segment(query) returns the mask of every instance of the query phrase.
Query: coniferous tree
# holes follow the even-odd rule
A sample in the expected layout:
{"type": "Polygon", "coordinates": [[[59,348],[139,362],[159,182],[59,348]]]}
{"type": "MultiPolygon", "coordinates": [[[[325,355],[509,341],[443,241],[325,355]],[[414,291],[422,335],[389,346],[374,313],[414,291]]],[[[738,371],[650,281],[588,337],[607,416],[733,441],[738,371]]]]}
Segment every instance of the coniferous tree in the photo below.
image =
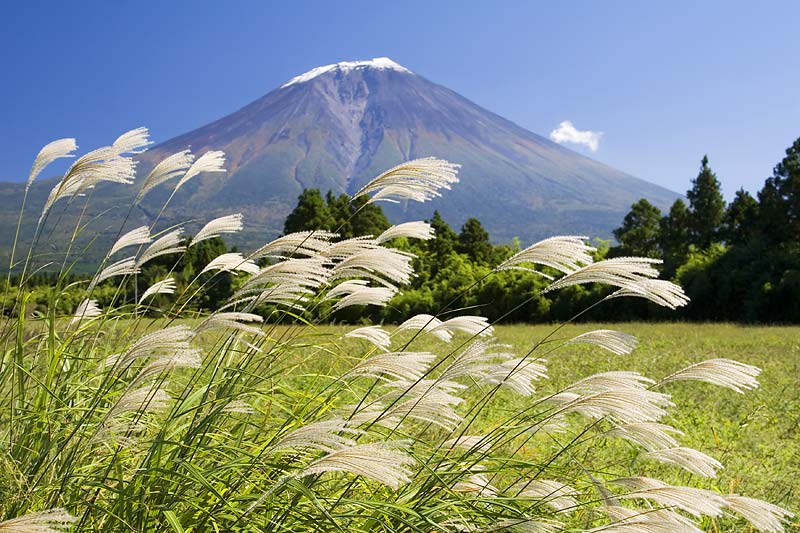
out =
{"type": "Polygon", "coordinates": [[[706,249],[713,243],[719,241],[719,233],[724,217],[725,202],[721,190],[720,182],[708,164],[708,156],[703,156],[700,173],[692,182],[692,188],[686,193],[690,206],[689,229],[690,242],[702,249],[706,249]]]}
{"type": "Polygon", "coordinates": [[[480,263],[487,264],[491,261],[493,249],[492,245],[489,239],[489,235],[478,219],[473,217],[468,219],[462,227],[458,237],[457,251],[467,255],[473,260],[480,263]]]}
{"type": "Polygon", "coordinates": [[[723,228],[723,236],[726,242],[731,245],[743,245],[755,234],[758,218],[759,205],[757,200],[742,188],[736,192],[735,197],[726,210],[723,228]]]}
{"type": "Polygon", "coordinates": [[[764,238],[770,242],[783,244],[800,241],[800,137],[786,151],[786,157],[773,169],[773,176],[767,179],[763,188],[759,193],[759,226],[764,238]]]}
{"type": "Polygon", "coordinates": [[[630,212],[625,216],[622,226],[613,231],[614,236],[621,245],[615,249],[614,255],[631,255],[658,258],[662,256],[659,248],[661,211],[643,198],[631,206],[630,212]]]}
{"type": "Polygon", "coordinates": [[[286,217],[284,228],[284,234],[292,233],[300,231],[319,229],[326,230],[330,230],[334,229],[335,221],[330,212],[326,203],[318,189],[306,189],[298,196],[298,204],[290,214],[286,217]]]}
{"type": "Polygon", "coordinates": [[[683,262],[688,252],[689,242],[689,211],[682,199],[677,199],[671,206],[669,214],[661,219],[660,224],[660,239],[659,244],[668,267],[673,267],[683,262]]]}

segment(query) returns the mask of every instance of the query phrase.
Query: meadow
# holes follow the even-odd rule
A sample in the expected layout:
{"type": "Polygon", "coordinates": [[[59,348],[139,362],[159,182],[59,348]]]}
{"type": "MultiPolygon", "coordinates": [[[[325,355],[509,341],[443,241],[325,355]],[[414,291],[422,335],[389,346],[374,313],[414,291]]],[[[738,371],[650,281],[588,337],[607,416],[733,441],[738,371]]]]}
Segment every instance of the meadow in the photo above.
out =
{"type": "MultiPolygon", "coordinates": [[[[413,255],[402,248],[404,239],[432,240],[435,229],[427,222],[400,223],[376,235],[342,238],[334,232],[310,230],[288,233],[249,253],[198,254],[198,243],[243,229],[241,213],[215,218],[187,239],[181,227],[156,230],[156,221],[119,235],[90,280],[68,277],[82,251],[67,252],[44,300],[28,313],[32,299],[31,275],[42,268],[33,249],[48,242],[46,219],[59,200],[91,202],[85,192],[104,180],[130,186],[136,176],[133,155],[149,143],[146,129],[137,129],[77,159],[48,197],[30,251],[20,248],[18,283],[7,279],[0,333],[0,395],[8,408],[0,412],[0,532],[127,531],[228,532],[324,531],[669,533],[752,529],[772,533],[792,529],[797,498],[798,328],[743,328],[729,325],[645,324],[601,325],[495,326],[474,307],[454,312],[459,296],[434,315],[415,314],[393,325],[327,326],[340,310],[386,306],[414,278],[413,255]],[[174,277],[179,258],[199,254],[207,264],[180,286],[174,277]],[[217,282],[235,277],[232,295],[210,310],[200,305],[217,282]],[[140,289],[137,280],[144,264],[166,256],[174,263],[140,289]]],[[[686,293],[672,281],[659,279],[658,260],[640,257],[594,258],[595,249],[581,236],[561,236],[535,242],[487,270],[486,277],[510,270],[549,281],[527,297],[596,283],[614,288],[591,306],[640,298],[672,310],[688,304],[686,293]]],[[[404,163],[374,178],[353,199],[427,201],[457,182],[457,165],[431,158],[404,163]]],[[[146,175],[137,198],[168,181],[178,180],[163,209],[183,184],[202,172],[222,172],[223,153],[209,151],[196,159],[187,150],[166,158],[146,175]]],[[[48,162],[75,151],[74,139],[65,139],[44,147],[34,164],[29,184],[48,162]]]]}

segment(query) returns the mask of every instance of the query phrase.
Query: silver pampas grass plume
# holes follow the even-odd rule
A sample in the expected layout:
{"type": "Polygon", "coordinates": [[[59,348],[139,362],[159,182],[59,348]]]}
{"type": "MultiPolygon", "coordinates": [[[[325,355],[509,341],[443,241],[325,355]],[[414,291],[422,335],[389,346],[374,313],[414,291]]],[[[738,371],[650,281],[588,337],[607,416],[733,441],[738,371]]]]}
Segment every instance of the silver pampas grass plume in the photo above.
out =
{"type": "Polygon", "coordinates": [[[134,257],[131,257],[117,261],[106,267],[95,276],[89,284],[88,289],[90,291],[99,283],[109,278],[118,276],[138,274],[141,271],[134,257]]]}
{"type": "Polygon", "coordinates": [[[575,497],[581,494],[570,486],[557,481],[551,480],[536,479],[525,483],[523,488],[519,492],[519,496],[526,498],[535,498],[558,512],[563,512],[577,509],[579,504],[575,497]]]}
{"type": "Polygon", "coordinates": [[[28,190],[33,182],[48,165],[60,158],[74,157],[73,153],[77,148],[76,140],[73,138],[66,138],[50,142],[42,148],[35,158],[26,183],[26,190],[28,190]]]}
{"type": "Polygon", "coordinates": [[[393,442],[378,442],[353,446],[335,451],[311,463],[296,476],[300,477],[327,472],[345,472],[365,477],[376,481],[396,490],[403,484],[409,483],[411,476],[411,471],[407,468],[415,462],[410,456],[397,449],[409,445],[404,440],[393,442]]]}
{"type": "Polygon", "coordinates": [[[391,226],[375,239],[378,244],[397,238],[403,237],[424,240],[434,239],[435,231],[429,223],[422,221],[414,221],[391,226]]]}
{"type": "Polygon", "coordinates": [[[584,333],[573,338],[566,342],[565,345],[576,344],[588,344],[598,346],[618,355],[625,355],[631,353],[636,347],[638,342],[635,336],[618,331],[601,329],[584,333]]]}
{"type": "Polygon", "coordinates": [[[722,496],[710,490],[681,486],[673,486],[654,478],[640,477],[630,477],[613,480],[614,484],[624,487],[628,492],[617,496],[620,500],[641,499],[646,499],[666,507],[676,507],[697,517],[706,516],[716,517],[721,516],[726,503],[722,496]]]}
{"type": "Polygon", "coordinates": [[[158,186],[183,174],[187,171],[194,161],[194,157],[188,149],[180,152],[170,155],[158,163],[150,172],[143,182],[136,199],[136,204],[149,192],[158,186]]]}
{"type": "Polygon", "coordinates": [[[241,312],[215,312],[198,324],[194,331],[197,333],[218,329],[229,329],[252,334],[258,337],[263,337],[267,335],[260,327],[252,325],[249,323],[262,324],[263,318],[257,314],[241,312]]]}
{"type": "Polygon", "coordinates": [[[107,255],[109,257],[119,251],[129,246],[149,244],[151,240],[150,232],[148,226],[141,226],[130,231],[121,236],[113,245],[107,255]]]}
{"type": "Polygon", "coordinates": [[[344,378],[359,376],[366,376],[383,379],[389,376],[402,380],[406,380],[411,382],[421,379],[435,358],[434,354],[427,352],[391,352],[376,355],[362,361],[345,374],[344,378]]]}
{"type": "Polygon", "coordinates": [[[715,358],[691,365],[672,374],[663,379],[662,383],[685,380],[701,381],[728,388],[740,393],[757,388],[759,384],[756,378],[761,372],[760,368],[724,358],[715,358]]]}
{"type": "Polygon", "coordinates": [[[368,202],[385,201],[396,203],[403,199],[425,202],[441,195],[440,189],[450,190],[451,186],[459,181],[457,175],[459,166],[440,159],[429,157],[406,162],[390,169],[375,178],[353,195],[354,199],[366,195],[372,195],[368,202]]]}
{"type": "Polygon", "coordinates": [[[704,453],[692,448],[686,447],[676,447],[651,451],[642,455],[642,457],[653,459],[663,463],[670,463],[681,467],[690,472],[699,476],[711,478],[716,477],[716,471],[724,467],[720,462],[704,453]]]}
{"type": "Polygon", "coordinates": [[[186,247],[180,244],[183,233],[183,228],[178,228],[165,234],[148,246],[138,259],[136,265],[140,267],[147,262],[157,257],[174,253],[180,253],[186,250],[186,247]]]}
{"type": "Polygon", "coordinates": [[[682,436],[683,432],[671,426],[665,424],[654,422],[646,422],[644,423],[639,423],[620,425],[608,431],[606,435],[625,439],[641,446],[648,451],[654,451],[669,448],[674,448],[680,446],[677,440],[672,434],[682,436]]]}
{"type": "Polygon", "coordinates": [[[249,274],[256,274],[260,271],[260,267],[253,261],[245,258],[239,253],[226,253],[218,256],[209,262],[203,269],[201,273],[213,271],[232,272],[243,272],[249,274]]]}
{"type": "Polygon", "coordinates": [[[338,235],[325,231],[315,230],[313,231],[304,231],[292,233],[278,238],[264,245],[251,254],[252,259],[267,257],[280,259],[287,256],[298,255],[310,257],[316,256],[327,249],[331,246],[330,241],[338,235]]]}
{"type": "Polygon", "coordinates": [[[97,304],[97,300],[84,299],[77,307],[69,324],[74,324],[82,321],[83,320],[89,320],[94,319],[102,315],[102,310],[97,304]]]}
{"type": "Polygon", "coordinates": [[[348,422],[341,418],[315,422],[302,426],[283,435],[269,448],[270,453],[285,449],[302,450],[314,450],[329,453],[356,446],[356,441],[345,435],[361,435],[363,431],[348,427],[348,422]]]}
{"type": "Polygon", "coordinates": [[[63,508],[54,508],[43,511],[31,513],[0,522],[0,532],[9,533],[62,533],[68,530],[78,519],[70,514],[63,508]]]}
{"type": "Polygon", "coordinates": [[[139,300],[139,304],[143,303],[146,298],[159,294],[173,294],[176,289],[176,282],[172,277],[168,277],[151,285],[142,295],[139,300]]]}
{"type": "Polygon", "coordinates": [[[683,290],[679,285],[665,280],[653,279],[642,279],[637,282],[637,286],[626,287],[618,290],[606,298],[609,299],[620,297],[634,297],[643,298],[663,307],[674,309],[685,306],[690,300],[683,290]]]}
{"type": "Polygon", "coordinates": [[[176,192],[186,183],[196,176],[202,173],[216,173],[225,172],[224,163],[225,163],[224,152],[220,151],[208,151],[195,160],[177,184],[174,190],[176,192]]]}
{"type": "Polygon", "coordinates": [[[380,349],[387,352],[389,351],[391,344],[390,334],[379,326],[367,326],[352,330],[344,335],[345,338],[353,338],[364,339],[380,349]]]}
{"type": "Polygon", "coordinates": [[[569,273],[546,288],[543,292],[548,292],[570,286],[591,283],[597,283],[609,285],[644,293],[645,289],[642,282],[658,276],[658,272],[652,265],[661,264],[661,260],[638,257],[621,257],[601,261],[589,265],[569,273]]]}
{"type": "Polygon", "coordinates": [[[233,214],[214,219],[210,221],[202,228],[198,231],[196,235],[192,238],[190,246],[194,245],[205,240],[217,237],[223,234],[237,233],[243,229],[243,218],[242,214],[233,214]]]}
{"type": "Polygon", "coordinates": [[[693,521],[674,511],[667,509],[632,509],[615,505],[609,505],[602,508],[613,522],[609,524],[588,530],[587,533],[703,533],[693,521]]]}
{"type": "Polygon", "coordinates": [[[795,515],[787,510],[775,505],[761,500],[735,495],[728,495],[723,497],[729,509],[745,518],[754,527],[761,532],[772,533],[782,533],[784,530],[784,523],[795,515]]]}
{"type": "Polygon", "coordinates": [[[550,275],[524,265],[536,265],[547,266],[565,274],[569,274],[579,269],[583,266],[592,264],[593,259],[590,253],[596,250],[585,243],[586,237],[578,236],[558,236],[542,240],[517,253],[496,267],[496,271],[516,269],[536,273],[548,279],[553,279],[550,275]]]}

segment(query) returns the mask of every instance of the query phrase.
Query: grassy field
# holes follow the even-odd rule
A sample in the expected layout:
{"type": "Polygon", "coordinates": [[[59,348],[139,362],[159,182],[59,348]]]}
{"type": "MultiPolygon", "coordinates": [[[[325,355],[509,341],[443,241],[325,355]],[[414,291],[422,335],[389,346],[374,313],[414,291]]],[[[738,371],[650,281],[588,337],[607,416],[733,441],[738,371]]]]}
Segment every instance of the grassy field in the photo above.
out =
{"type": "MultiPolygon", "coordinates": [[[[635,370],[656,380],[690,364],[712,358],[728,358],[761,367],[760,388],[742,394],[706,383],[679,382],[666,385],[664,390],[672,394],[676,407],[665,422],[685,432],[682,444],[702,450],[726,465],[715,480],[699,480],[674,467],[647,465],[653,475],[672,482],[710,488],[723,493],[739,492],[784,506],[796,513],[800,512],[800,327],[767,327],[726,324],[664,324],[626,323],[622,324],[584,324],[567,326],[559,331],[534,353],[546,354],[549,379],[540,383],[539,392],[555,391],[585,376],[611,370],[635,370]],[[631,355],[618,356],[595,347],[569,346],[558,348],[559,342],[586,331],[603,328],[616,329],[637,336],[641,344],[631,355]]],[[[314,388],[315,375],[342,375],[358,358],[331,360],[315,349],[302,360],[295,361],[308,393],[314,388]]],[[[553,332],[556,325],[514,325],[497,327],[496,336],[499,341],[510,344],[520,356],[553,332]]],[[[633,456],[619,456],[619,447],[608,449],[592,446],[590,441],[583,449],[585,463],[613,465],[615,475],[641,473],[642,463],[628,464],[633,456]]],[[[526,399],[509,393],[503,396],[484,419],[487,428],[507,413],[526,409],[526,399]]],[[[326,326],[307,333],[305,340],[316,344],[326,337],[336,338],[350,328],[326,326]]],[[[439,342],[424,335],[410,345],[409,349],[447,353],[439,342]]],[[[708,525],[713,531],[717,526],[712,523],[708,525]]],[[[352,353],[359,353],[354,344],[352,353]]]]}

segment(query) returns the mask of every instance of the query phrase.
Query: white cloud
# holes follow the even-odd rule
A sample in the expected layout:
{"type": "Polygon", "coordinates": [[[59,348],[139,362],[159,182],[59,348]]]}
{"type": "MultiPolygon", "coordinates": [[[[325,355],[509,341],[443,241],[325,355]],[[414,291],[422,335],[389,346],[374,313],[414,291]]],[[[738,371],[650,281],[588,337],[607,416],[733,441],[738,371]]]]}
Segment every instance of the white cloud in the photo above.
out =
{"type": "Polygon", "coordinates": [[[600,140],[604,133],[602,132],[587,130],[582,131],[575,128],[572,122],[568,120],[560,123],[558,127],[550,133],[549,137],[553,141],[559,144],[569,143],[574,144],[583,145],[589,148],[593,153],[598,150],[600,140]]]}

